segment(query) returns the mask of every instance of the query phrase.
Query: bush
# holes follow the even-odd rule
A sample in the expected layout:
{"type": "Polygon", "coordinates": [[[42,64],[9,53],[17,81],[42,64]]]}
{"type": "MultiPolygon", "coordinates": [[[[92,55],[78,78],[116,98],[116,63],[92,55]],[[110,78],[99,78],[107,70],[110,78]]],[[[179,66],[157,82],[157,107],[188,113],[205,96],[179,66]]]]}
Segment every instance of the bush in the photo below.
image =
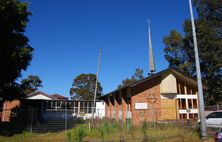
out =
{"type": "Polygon", "coordinates": [[[83,126],[85,125],[79,125],[77,126],[73,129],[67,132],[67,134],[68,142],[83,142],[83,139],[86,135],[87,137],[87,131],[85,127],[83,126]]]}

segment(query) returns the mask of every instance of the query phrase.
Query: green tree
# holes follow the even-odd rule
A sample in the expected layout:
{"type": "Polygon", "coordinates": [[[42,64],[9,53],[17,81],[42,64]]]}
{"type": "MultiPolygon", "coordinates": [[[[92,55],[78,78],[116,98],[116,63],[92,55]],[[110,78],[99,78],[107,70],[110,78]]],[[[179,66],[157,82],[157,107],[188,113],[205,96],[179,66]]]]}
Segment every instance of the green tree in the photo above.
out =
{"type": "Polygon", "coordinates": [[[39,87],[42,87],[42,81],[38,76],[34,75],[29,75],[28,77],[22,80],[21,81],[21,87],[24,91],[24,92],[26,95],[35,91],[38,90],[39,87]]]}
{"type": "Polygon", "coordinates": [[[28,17],[32,14],[28,10],[28,3],[22,2],[18,0],[0,0],[0,56],[0,64],[1,68],[0,81],[0,99],[7,99],[20,98],[22,95],[20,85],[15,82],[17,78],[21,75],[21,70],[26,70],[32,58],[33,49],[28,43],[28,38],[24,34],[28,21],[28,17]]]}
{"type": "MultiPolygon", "coordinates": [[[[72,87],[70,89],[70,95],[73,96],[82,96],[80,97],[86,100],[90,100],[94,99],[95,86],[96,82],[96,75],[94,74],[81,74],[75,78],[73,82],[72,87]]],[[[98,80],[97,86],[98,90],[97,88],[97,97],[100,97],[102,95],[102,91],[103,89],[99,81],[98,80]]]]}
{"type": "Polygon", "coordinates": [[[130,84],[135,82],[144,78],[143,71],[143,70],[139,68],[138,67],[135,71],[134,75],[131,76],[131,78],[127,78],[123,80],[122,79],[122,84],[119,84],[118,87],[119,88],[123,87],[130,84]]]}
{"type": "MultiPolygon", "coordinates": [[[[222,0],[195,0],[195,6],[197,11],[198,17],[195,21],[197,36],[199,52],[201,70],[203,82],[207,85],[208,88],[204,95],[205,95],[205,101],[208,105],[215,104],[218,100],[222,99],[222,62],[221,58],[222,42],[222,9],[221,4],[222,6],[222,0]]],[[[163,40],[165,44],[164,53],[165,51],[165,57],[168,62],[170,67],[177,67],[181,71],[196,78],[196,73],[194,53],[192,33],[191,23],[190,20],[185,20],[183,28],[185,33],[181,34],[176,31],[172,29],[171,33],[167,36],[165,36],[163,40]]]]}

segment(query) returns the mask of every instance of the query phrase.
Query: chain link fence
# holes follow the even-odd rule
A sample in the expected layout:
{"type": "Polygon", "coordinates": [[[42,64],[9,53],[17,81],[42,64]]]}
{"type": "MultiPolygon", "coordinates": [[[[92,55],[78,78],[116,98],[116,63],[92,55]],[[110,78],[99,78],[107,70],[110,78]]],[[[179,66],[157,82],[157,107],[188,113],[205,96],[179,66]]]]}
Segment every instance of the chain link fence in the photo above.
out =
{"type": "MultiPolygon", "coordinates": [[[[68,107],[54,108],[44,107],[40,109],[35,107],[25,108],[18,108],[11,109],[0,109],[0,116],[1,120],[0,125],[0,133],[6,133],[4,134],[11,133],[17,133],[25,131],[32,132],[54,132],[66,130],[70,129],[74,127],[78,124],[81,124],[86,122],[85,120],[92,119],[92,112],[93,108],[91,107],[72,108],[68,107]]],[[[159,127],[159,123],[160,124],[176,125],[185,128],[193,128],[198,127],[198,117],[196,113],[190,113],[176,114],[174,109],[168,108],[162,108],[159,110],[148,110],[153,112],[138,111],[138,117],[134,119],[139,119],[140,123],[144,122],[146,117],[150,117],[150,123],[149,127],[159,127]],[[176,119],[167,119],[171,114],[173,111],[176,119]],[[162,117],[158,122],[157,119],[158,115],[162,117]],[[188,114],[190,118],[194,119],[186,119],[188,114]],[[148,116],[152,114],[152,117],[148,116]]],[[[206,106],[205,111],[206,109],[206,114],[212,111],[220,110],[222,109],[222,105],[216,105],[214,106],[206,106]]],[[[96,118],[102,119],[105,115],[105,109],[95,109],[95,114],[96,118]]],[[[127,122],[123,122],[123,114],[119,118],[119,122],[126,126],[127,122]]],[[[111,119],[116,118],[115,114],[111,119]]],[[[132,125],[132,121],[130,125],[132,125]]]]}
{"type": "MultiPolygon", "coordinates": [[[[1,121],[0,124],[0,133],[9,133],[9,131],[13,131],[13,133],[18,133],[23,131],[36,132],[54,132],[66,130],[73,128],[76,124],[80,124],[84,123],[84,120],[91,119],[92,117],[92,111],[88,111],[89,108],[81,108],[80,112],[75,112],[75,110],[66,108],[67,109],[61,109],[63,108],[57,109],[45,109],[47,108],[40,109],[34,108],[24,109],[18,108],[16,109],[4,109],[0,110],[1,121]]],[[[100,112],[104,112],[106,110],[101,110],[95,109],[95,118],[99,118],[99,119],[103,117],[100,112]]],[[[89,109],[93,110],[93,107],[89,109]]]]}

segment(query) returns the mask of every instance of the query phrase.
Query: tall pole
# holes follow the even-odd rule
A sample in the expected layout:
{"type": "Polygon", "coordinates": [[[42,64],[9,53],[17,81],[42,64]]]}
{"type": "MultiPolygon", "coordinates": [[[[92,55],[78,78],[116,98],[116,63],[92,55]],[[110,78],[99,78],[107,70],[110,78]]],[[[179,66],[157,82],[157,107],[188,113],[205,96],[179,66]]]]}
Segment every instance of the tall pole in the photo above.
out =
{"type": "Polygon", "coordinates": [[[150,24],[150,20],[149,19],[147,20],[148,24],[148,40],[149,44],[148,42],[149,46],[148,49],[149,47],[149,69],[150,75],[153,75],[155,72],[154,58],[153,53],[152,43],[151,32],[150,24]]]}
{"type": "Polygon", "coordinates": [[[102,52],[102,48],[100,48],[100,50],[98,60],[98,64],[96,78],[95,88],[94,97],[93,108],[92,117],[94,120],[94,115],[96,103],[96,99],[97,89],[98,85],[97,87],[98,77],[100,66],[100,60],[102,52]]]}
{"type": "Polygon", "coordinates": [[[201,124],[200,129],[201,127],[201,135],[203,138],[207,137],[206,129],[206,125],[204,111],[205,113],[204,105],[203,92],[201,76],[200,64],[199,59],[197,43],[196,33],[195,28],[194,19],[193,15],[192,4],[191,0],[189,0],[189,4],[191,20],[192,26],[193,40],[194,44],[195,58],[196,67],[197,77],[198,86],[199,102],[199,115],[201,124]]]}

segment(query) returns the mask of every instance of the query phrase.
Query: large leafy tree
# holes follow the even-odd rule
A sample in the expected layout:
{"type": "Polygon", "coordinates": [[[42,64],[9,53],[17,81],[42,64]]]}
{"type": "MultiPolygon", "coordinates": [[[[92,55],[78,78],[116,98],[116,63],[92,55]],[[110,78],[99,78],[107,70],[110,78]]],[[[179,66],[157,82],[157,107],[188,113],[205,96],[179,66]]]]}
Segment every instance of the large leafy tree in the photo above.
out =
{"type": "MultiPolygon", "coordinates": [[[[81,74],[75,78],[73,82],[72,87],[70,89],[70,95],[73,96],[78,96],[86,100],[90,100],[94,99],[95,88],[96,80],[96,75],[94,74],[81,74]]],[[[97,97],[100,97],[102,95],[102,91],[103,89],[99,81],[98,80],[97,86],[98,90],[97,88],[97,97]]]]}
{"type": "Polygon", "coordinates": [[[122,79],[122,84],[119,84],[118,87],[119,88],[123,87],[130,84],[135,82],[144,78],[143,71],[143,69],[138,68],[134,71],[136,72],[130,77],[132,78],[127,78],[123,80],[122,79]]]}
{"type": "MultiPolygon", "coordinates": [[[[213,104],[222,99],[222,55],[221,57],[222,49],[222,9],[221,4],[222,6],[222,0],[195,0],[195,6],[197,11],[198,17],[195,21],[199,51],[200,63],[203,81],[207,86],[208,88],[204,95],[205,95],[206,102],[208,105],[213,104]]],[[[196,78],[196,73],[194,53],[192,33],[191,23],[190,20],[185,20],[183,28],[185,33],[181,34],[175,30],[172,30],[168,36],[165,36],[163,40],[166,46],[164,49],[165,53],[165,57],[169,63],[169,67],[176,67],[183,72],[196,78]]]]}
{"type": "Polygon", "coordinates": [[[19,0],[0,0],[0,65],[1,69],[0,78],[0,99],[8,99],[17,98],[21,97],[22,91],[21,86],[14,81],[21,75],[21,70],[26,70],[32,58],[33,49],[28,43],[28,38],[24,34],[26,25],[27,27],[28,17],[32,14],[28,10],[28,4],[24,2],[20,2],[19,0]]]}
{"type": "Polygon", "coordinates": [[[24,91],[24,92],[26,95],[35,91],[38,90],[39,87],[42,87],[42,80],[38,77],[40,76],[33,75],[29,75],[28,77],[22,80],[21,81],[21,87],[24,91]]]}

